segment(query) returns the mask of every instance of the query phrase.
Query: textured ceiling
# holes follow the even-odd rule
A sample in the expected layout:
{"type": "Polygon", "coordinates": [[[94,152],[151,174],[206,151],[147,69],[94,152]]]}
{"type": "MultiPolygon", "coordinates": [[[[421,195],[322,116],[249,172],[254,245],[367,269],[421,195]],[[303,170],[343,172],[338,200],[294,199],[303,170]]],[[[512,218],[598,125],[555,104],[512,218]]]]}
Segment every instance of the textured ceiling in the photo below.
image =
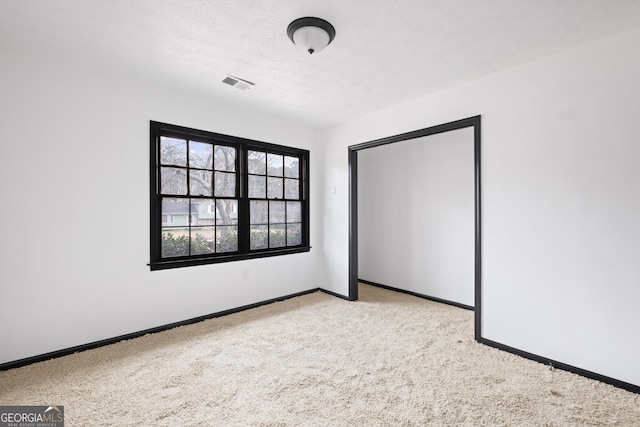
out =
{"type": "Polygon", "coordinates": [[[420,96],[613,34],[640,26],[640,0],[274,0],[268,1],[248,0],[6,0],[0,2],[0,47],[17,49],[30,45],[68,51],[148,73],[165,84],[247,108],[288,116],[318,127],[331,125],[420,96]],[[318,16],[331,22],[336,29],[336,38],[330,46],[316,55],[310,56],[294,46],[287,37],[286,28],[291,21],[302,16],[318,16]],[[243,92],[219,82],[228,74],[257,83],[251,91],[243,92]]]}

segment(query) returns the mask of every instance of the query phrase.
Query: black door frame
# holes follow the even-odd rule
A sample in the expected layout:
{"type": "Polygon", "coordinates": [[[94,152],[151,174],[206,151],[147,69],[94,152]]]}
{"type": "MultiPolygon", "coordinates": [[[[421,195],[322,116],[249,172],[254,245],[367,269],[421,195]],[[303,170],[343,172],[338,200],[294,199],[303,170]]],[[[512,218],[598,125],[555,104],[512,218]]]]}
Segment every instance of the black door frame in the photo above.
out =
{"type": "Polygon", "coordinates": [[[358,152],[361,150],[437,134],[469,127],[474,127],[474,165],[475,195],[475,282],[474,286],[475,292],[474,305],[475,319],[475,340],[481,340],[481,173],[481,115],[476,116],[397,135],[354,145],[348,147],[349,165],[349,291],[348,300],[358,300],[358,215],[357,196],[358,186],[357,182],[358,168],[358,152]]]}

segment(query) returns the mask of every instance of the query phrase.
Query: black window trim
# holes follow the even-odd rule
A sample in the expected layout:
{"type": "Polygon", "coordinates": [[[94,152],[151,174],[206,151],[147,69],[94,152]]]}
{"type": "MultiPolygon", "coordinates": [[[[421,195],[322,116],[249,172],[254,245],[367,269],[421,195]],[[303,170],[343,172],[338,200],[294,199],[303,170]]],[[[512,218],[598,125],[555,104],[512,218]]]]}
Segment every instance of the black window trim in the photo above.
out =
{"type": "Polygon", "coordinates": [[[150,261],[149,266],[151,271],[236,261],[308,252],[311,248],[309,241],[309,154],[308,150],[206,131],[154,121],[150,121],[150,261]],[[160,136],[176,137],[182,139],[205,140],[236,147],[237,151],[236,157],[238,208],[239,251],[232,253],[220,253],[171,258],[160,258],[162,225],[161,200],[162,196],[159,192],[159,156],[158,143],[160,136]],[[300,157],[300,185],[302,208],[302,245],[249,251],[249,218],[248,175],[246,164],[248,150],[262,151],[285,155],[300,157]]]}

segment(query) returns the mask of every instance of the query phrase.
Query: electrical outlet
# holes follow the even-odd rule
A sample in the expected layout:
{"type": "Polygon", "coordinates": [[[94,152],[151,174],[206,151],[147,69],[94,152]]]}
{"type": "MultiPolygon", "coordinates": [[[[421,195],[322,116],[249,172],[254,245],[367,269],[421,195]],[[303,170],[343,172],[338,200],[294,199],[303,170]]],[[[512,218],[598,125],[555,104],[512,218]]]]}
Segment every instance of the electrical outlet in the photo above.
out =
{"type": "Polygon", "coordinates": [[[331,190],[331,194],[334,195],[336,195],[337,191],[337,189],[335,185],[333,186],[332,186],[331,190]]]}
{"type": "Polygon", "coordinates": [[[242,280],[248,280],[249,278],[249,270],[247,269],[243,269],[242,272],[242,280]]]}

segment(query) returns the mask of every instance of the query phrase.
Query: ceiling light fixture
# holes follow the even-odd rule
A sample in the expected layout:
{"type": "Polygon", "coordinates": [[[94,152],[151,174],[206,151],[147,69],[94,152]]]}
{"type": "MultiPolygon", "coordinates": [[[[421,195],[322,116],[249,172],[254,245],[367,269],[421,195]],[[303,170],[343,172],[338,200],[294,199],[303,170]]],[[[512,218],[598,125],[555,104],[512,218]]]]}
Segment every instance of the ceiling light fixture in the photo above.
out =
{"type": "Polygon", "coordinates": [[[306,17],[297,19],[290,23],[287,29],[288,36],[295,45],[299,46],[310,54],[319,52],[332,42],[335,37],[335,29],[330,23],[322,19],[314,17],[306,17]]]}

